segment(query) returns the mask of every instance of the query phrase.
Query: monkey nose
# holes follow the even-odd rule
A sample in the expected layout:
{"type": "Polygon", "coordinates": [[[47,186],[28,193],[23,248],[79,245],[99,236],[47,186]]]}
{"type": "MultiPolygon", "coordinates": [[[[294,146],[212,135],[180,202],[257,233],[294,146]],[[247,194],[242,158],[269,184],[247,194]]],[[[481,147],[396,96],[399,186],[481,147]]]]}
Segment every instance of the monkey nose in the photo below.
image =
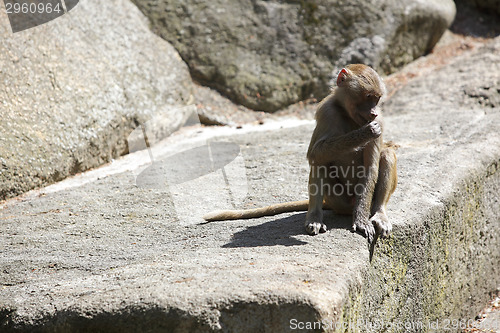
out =
{"type": "Polygon", "coordinates": [[[375,111],[371,111],[370,114],[371,121],[372,120],[374,120],[378,115],[379,114],[375,111]]]}

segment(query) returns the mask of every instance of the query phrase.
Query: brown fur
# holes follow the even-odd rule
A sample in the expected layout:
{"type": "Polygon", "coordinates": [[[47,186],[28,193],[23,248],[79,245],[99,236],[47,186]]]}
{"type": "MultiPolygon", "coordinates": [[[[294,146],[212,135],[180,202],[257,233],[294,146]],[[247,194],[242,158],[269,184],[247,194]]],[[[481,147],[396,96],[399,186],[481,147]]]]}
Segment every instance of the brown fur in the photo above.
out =
{"type": "Polygon", "coordinates": [[[342,69],[337,79],[338,87],[319,104],[316,114],[316,127],[312,135],[307,155],[311,168],[309,180],[309,200],[278,204],[256,209],[235,211],[221,211],[208,214],[204,218],[209,221],[252,218],[292,211],[308,210],[305,225],[306,231],[312,235],[326,231],[326,226],[323,222],[323,208],[327,207],[340,214],[353,214],[353,229],[363,234],[371,241],[376,233],[386,237],[392,228],[385,211],[387,203],[397,184],[395,144],[391,142],[384,144],[382,140],[383,122],[380,110],[377,106],[379,100],[385,93],[385,86],[376,72],[368,66],[356,64],[342,69]],[[358,187],[359,192],[349,193],[350,185],[358,187]],[[366,171],[358,174],[349,172],[354,168],[366,171]],[[332,170],[343,171],[342,176],[333,175],[332,170]],[[338,188],[342,193],[331,191],[338,188]]]}

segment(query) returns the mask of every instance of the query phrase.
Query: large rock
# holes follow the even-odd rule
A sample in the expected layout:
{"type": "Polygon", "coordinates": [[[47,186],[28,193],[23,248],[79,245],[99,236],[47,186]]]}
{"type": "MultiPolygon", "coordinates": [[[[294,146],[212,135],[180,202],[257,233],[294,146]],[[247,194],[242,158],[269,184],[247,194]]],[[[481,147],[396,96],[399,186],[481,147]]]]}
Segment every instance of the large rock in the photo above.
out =
{"type": "MultiPolygon", "coordinates": [[[[103,170],[92,171],[95,181],[70,188],[69,179],[58,185],[59,191],[44,189],[45,194],[7,203],[0,213],[0,332],[307,332],[457,332],[474,318],[500,284],[500,204],[500,108],[463,90],[477,83],[472,77],[484,78],[480,90],[496,95],[500,60],[500,38],[474,54],[463,55],[450,65],[421,77],[400,90],[387,105],[391,112],[386,118],[385,137],[398,143],[398,188],[389,202],[388,214],[395,225],[390,239],[379,240],[371,258],[366,239],[350,231],[351,217],[324,213],[328,232],[313,237],[306,234],[303,227],[305,213],[291,213],[256,219],[198,224],[196,213],[234,204],[239,208],[307,198],[308,167],[305,155],[314,124],[279,129],[279,123],[270,132],[204,128],[198,138],[167,142],[152,149],[154,153],[163,149],[165,156],[189,151],[207,139],[238,143],[245,162],[239,165],[248,182],[248,196],[245,204],[235,203],[230,195],[232,167],[227,166],[225,175],[218,169],[218,183],[211,182],[204,176],[186,182],[193,195],[193,200],[178,200],[169,186],[147,188],[138,186],[135,173],[129,171],[106,177],[103,170]],[[180,211],[193,212],[182,217],[180,211]]],[[[186,154],[178,161],[193,170],[206,170],[209,165],[195,154],[186,154]]],[[[126,156],[116,163],[127,170],[136,157],[145,151],[126,156]]]]}
{"type": "Polygon", "coordinates": [[[216,89],[236,102],[256,110],[273,111],[311,96],[321,98],[329,92],[329,85],[336,70],[348,63],[362,62],[389,73],[430,50],[453,20],[455,13],[455,6],[452,0],[434,1],[390,0],[356,1],[325,0],[315,1],[232,1],[216,0],[208,2],[193,0],[133,0],[151,20],[154,31],[174,45],[190,68],[193,78],[216,89]]]}
{"type": "MultiPolygon", "coordinates": [[[[450,64],[434,72],[420,77],[396,92],[384,105],[385,113],[414,113],[417,117],[419,113],[425,110],[440,110],[449,109],[454,111],[457,107],[475,109],[481,108],[485,113],[494,112],[500,107],[500,36],[482,47],[475,53],[468,53],[459,57],[450,64]]],[[[468,126],[468,122],[463,124],[464,128],[468,126]]],[[[500,132],[500,125],[497,125],[500,132]]]]}
{"type": "Polygon", "coordinates": [[[191,82],[189,72],[177,53],[167,42],[150,32],[147,20],[139,10],[127,0],[102,1],[88,0],[80,3],[69,13],[44,25],[13,34],[5,11],[0,11],[0,104],[1,111],[0,134],[0,199],[16,195],[33,188],[59,180],[71,174],[100,165],[127,152],[127,135],[139,124],[160,113],[169,119],[169,124],[159,136],[166,135],[178,126],[184,116],[177,106],[186,105],[191,93],[191,82]]]}

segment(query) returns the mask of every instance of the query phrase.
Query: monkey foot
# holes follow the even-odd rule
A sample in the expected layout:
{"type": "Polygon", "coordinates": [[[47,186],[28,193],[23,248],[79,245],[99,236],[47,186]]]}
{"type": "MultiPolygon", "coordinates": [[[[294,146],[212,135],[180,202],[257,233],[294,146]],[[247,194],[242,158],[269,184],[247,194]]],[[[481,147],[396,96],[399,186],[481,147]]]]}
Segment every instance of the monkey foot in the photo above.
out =
{"type": "Polygon", "coordinates": [[[382,237],[388,237],[392,230],[392,225],[388,219],[386,214],[382,212],[376,212],[370,219],[370,221],[373,225],[378,235],[382,237]]]}
{"type": "Polygon", "coordinates": [[[372,223],[362,223],[358,222],[353,224],[352,229],[355,232],[357,232],[366,237],[369,243],[372,243],[375,233],[375,229],[372,223]]]}
{"type": "Polygon", "coordinates": [[[309,235],[316,235],[319,233],[325,233],[327,230],[327,228],[325,224],[318,222],[311,222],[307,223],[306,221],[305,228],[306,230],[309,235]]]}

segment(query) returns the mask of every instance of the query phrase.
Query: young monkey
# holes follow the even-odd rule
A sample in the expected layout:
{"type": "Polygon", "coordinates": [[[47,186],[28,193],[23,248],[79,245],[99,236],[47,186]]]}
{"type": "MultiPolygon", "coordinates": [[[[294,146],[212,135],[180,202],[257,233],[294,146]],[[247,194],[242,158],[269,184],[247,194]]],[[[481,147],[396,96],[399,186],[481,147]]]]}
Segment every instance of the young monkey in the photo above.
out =
{"type": "Polygon", "coordinates": [[[283,203],[260,208],[246,210],[220,211],[208,214],[203,218],[208,221],[254,218],[286,212],[307,210],[305,229],[311,236],[326,231],[326,226],[323,222],[323,207],[330,209],[336,213],[353,215],[353,230],[361,233],[372,243],[375,233],[384,237],[388,236],[393,228],[386,215],[386,205],[397,184],[396,156],[392,145],[382,143],[383,122],[377,103],[385,92],[385,86],[378,74],[370,67],[360,64],[353,64],[342,69],[337,78],[337,87],[320,104],[316,113],[316,127],[312,135],[307,155],[310,166],[309,185],[309,200],[283,203]]]}

